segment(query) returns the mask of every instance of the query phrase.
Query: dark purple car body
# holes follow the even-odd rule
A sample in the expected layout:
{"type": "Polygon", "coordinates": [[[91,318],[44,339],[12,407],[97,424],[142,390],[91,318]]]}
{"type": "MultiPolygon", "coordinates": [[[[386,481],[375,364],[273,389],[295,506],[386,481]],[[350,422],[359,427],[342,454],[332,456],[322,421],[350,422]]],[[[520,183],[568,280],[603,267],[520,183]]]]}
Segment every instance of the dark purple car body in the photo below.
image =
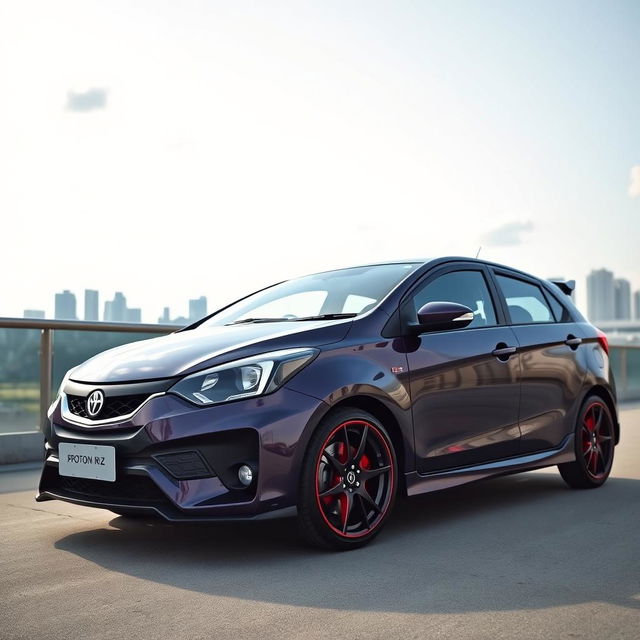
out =
{"type": "MultiPolygon", "coordinates": [[[[164,337],[137,342],[102,353],[69,372],[51,409],[45,430],[46,456],[37,500],[58,499],[127,514],[154,514],[175,522],[270,518],[300,512],[306,472],[325,457],[314,458],[318,429],[328,429],[324,444],[337,457],[341,446],[345,452],[332,484],[342,482],[346,492],[333,502],[320,492],[304,507],[313,521],[330,529],[322,540],[329,546],[365,542],[376,533],[397,490],[413,495],[491,476],[554,465],[581,465],[592,487],[606,480],[619,434],[613,383],[609,371],[606,338],[580,315],[567,295],[568,289],[503,266],[463,257],[376,265],[319,274],[307,289],[317,295],[317,278],[332,283],[315,317],[247,318],[222,323],[226,309],[193,326],[164,337]],[[88,444],[115,448],[115,481],[59,474],[60,444],[88,444]],[[386,487],[368,484],[376,504],[369,513],[361,499],[360,516],[351,515],[352,485],[343,478],[353,457],[356,472],[371,473],[371,465],[386,474],[386,487]],[[230,370],[242,376],[243,391],[262,375],[263,391],[235,394],[213,402],[204,397],[230,370]],[[349,438],[360,438],[358,428],[377,437],[368,456],[381,462],[364,464],[349,447],[349,438]],[[90,418],[86,399],[96,390],[102,391],[100,414],[90,418]],[[365,424],[345,434],[345,445],[333,435],[341,425],[365,424]],[[326,304],[338,291],[355,311],[326,304]],[[239,481],[238,471],[244,464],[253,471],[248,485],[239,481]],[[472,314],[456,326],[455,307],[472,314]],[[609,420],[597,438],[594,423],[609,420]],[[185,378],[198,386],[192,398],[185,378]],[[439,323],[433,302],[442,303],[439,323]],[[386,276],[379,287],[376,269],[386,276]],[[344,288],[334,288],[345,273],[344,288]],[[332,415],[340,417],[333,431],[332,415]],[[267,367],[260,357],[269,353],[267,367]]],[[[325,482],[318,475],[310,484],[325,482]]]]}

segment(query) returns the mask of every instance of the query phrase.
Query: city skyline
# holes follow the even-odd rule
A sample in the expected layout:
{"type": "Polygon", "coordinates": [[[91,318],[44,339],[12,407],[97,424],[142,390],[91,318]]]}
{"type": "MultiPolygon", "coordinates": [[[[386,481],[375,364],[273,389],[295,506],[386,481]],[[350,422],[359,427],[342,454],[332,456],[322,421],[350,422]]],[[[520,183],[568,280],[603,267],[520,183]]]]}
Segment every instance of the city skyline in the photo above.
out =
{"type": "MultiPolygon", "coordinates": [[[[51,319],[139,323],[144,321],[141,307],[128,307],[127,298],[122,291],[115,291],[112,300],[104,300],[103,314],[99,313],[100,291],[93,289],[84,289],[84,303],[81,314],[78,304],[78,296],[68,288],[54,294],[53,315],[47,315],[44,309],[31,308],[23,310],[22,317],[36,319],[53,318],[51,319]]],[[[171,306],[164,306],[162,316],[156,318],[158,323],[175,324],[183,325],[197,320],[207,315],[208,302],[206,295],[188,300],[187,305],[189,311],[187,315],[171,316],[171,306]]],[[[153,324],[156,320],[151,320],[145,315],[144,322],[153,324]]]]}
{"type": "MultiPolygon", "coordinates": [[[[583,304],[577,305],[590,321],[633,320],[640,320],[640,288],[636,290],[627,278],[617,276],[610,270],[603,267],[591,269],[585,280],[582,288],[579,283],[574,293],[583,299],[583,304]]],[[[204,295],[188,299],[185,306],[188,310],[186,315],[173,315],[171,309],[176,306],[162,304],[162,311],[154,318],[149,310],[144,311],[141,307],[129,307],[124,293],[116,290],[112,300],[105,300],[103,313],[101,317],[102,321],[187,324],[207,315],[208,299],[204,295]]],[[[93,289],[84,289],[84,298],[83,313],[79,313],[78,299],[73,291],[66,289],[54,294],[54,316],[46,315],[45,310],[32,307],[23,310],[22,317],[29,318],[80,319],[81,314],[84,320],[93,321],[100,319],[99,309],[100,291],[93,289]]],[[[550,280],[559,279],[550,276],[550,280]]]]}
{"type": "MultiPolygon", "coordinates": [[[[46,299],[54,286],[109,291],[117,284],[149,321],[161,316],[164,305],[205,294],[218,305],[275,282],[316,271],[401,257],[475,254],[541,276],[561,274],[582,284],[592,267],[603,264],[640,288],[640,151],[637,71],[639,2],[455,3],[447,2],[297,3],[278,11],[268,3],[253,3],[250,13],[243,3],[116,3],[55,3],[36,1],[5,4],[0,25],[3,54],[0,69],[5,98],[0,104],[1,210],[6,221],[0,261],[3,312],[13,316],[46,299]]],[[[577,303],[586,302],[579,286],[577,303]]]]}
{"type": "Polygon", "coordinates": [[[625,321],[640,320],[640,290],[633,291],[631,282],[623,277],[616,277],[613,271],[603,268],[591,270],[586,281],[587,310],[586,315],[592,322],[619,320],[625,321]]]}

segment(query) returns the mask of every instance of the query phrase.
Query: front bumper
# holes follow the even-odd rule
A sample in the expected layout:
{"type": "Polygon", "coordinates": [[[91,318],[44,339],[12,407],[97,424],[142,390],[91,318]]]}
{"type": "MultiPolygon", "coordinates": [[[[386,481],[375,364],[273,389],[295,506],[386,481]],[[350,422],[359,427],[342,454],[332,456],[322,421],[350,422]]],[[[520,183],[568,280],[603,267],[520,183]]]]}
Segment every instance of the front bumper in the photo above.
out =
{"type": "Polygon", "coordinates": [[[270,395],[206,408],[198,408],[171,394],[151,398],[128,421],[106,427],[89,427],[69,422],[62,415],[59,404],[54,409],[45,431],[45,461],[36,500],[61,499],[72,503],[124,512],[139,512],[159,515],[170,521],[260,519],[295,513],[298,474],[306,442],[307,426],[313,426],[324,410],[324,404],[319,400],[285,387],[270,395]],[[62,476],[58,473],[58,447],[61,442],[109,445],[116,449],[116,482],[110,482],[62,476]],[[166,454],[182,454],[196,451],[208,471],[188,479],[179,478],[163,461],[166,454]],[[257,472],[253,484],[244,488],[237,479],[237,467],[243,463],[250,463],[257,472]]]}

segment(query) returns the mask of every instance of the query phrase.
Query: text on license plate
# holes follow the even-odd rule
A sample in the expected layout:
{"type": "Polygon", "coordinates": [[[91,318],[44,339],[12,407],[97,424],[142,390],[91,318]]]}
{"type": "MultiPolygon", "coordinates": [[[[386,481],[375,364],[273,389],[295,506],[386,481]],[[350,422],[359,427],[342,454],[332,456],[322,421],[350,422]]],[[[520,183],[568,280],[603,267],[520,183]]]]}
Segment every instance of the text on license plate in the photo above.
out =
{"type": "Polygon", "coordinates": [[[58,451],[59,455],[59,475],[77,477],[102,480],[114,482],[116,478],[115,448],[111,446],[84,444],[60,443],[58,451]]]}

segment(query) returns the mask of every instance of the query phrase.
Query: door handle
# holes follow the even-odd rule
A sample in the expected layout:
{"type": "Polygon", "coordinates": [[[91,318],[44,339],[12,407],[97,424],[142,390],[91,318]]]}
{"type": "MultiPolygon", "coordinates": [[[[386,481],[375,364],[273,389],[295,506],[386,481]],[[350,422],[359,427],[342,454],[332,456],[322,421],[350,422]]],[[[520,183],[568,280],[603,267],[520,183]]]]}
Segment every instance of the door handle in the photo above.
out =
{"type": "Polygon", "coordinates": [[[508,360],[510,356],[517,352],[517,347],[513,346],[508,346],[504,343],[499,343],[493,351],[492,350],[492,355],[503,361],[508,360]]]}
{"type": "Polygon", "coordinates": [[[573,349],[575,349],[582,343],[582,339],[571,334],[570,333],[565,341],[565,344],[569,346],[573,349]]]}

